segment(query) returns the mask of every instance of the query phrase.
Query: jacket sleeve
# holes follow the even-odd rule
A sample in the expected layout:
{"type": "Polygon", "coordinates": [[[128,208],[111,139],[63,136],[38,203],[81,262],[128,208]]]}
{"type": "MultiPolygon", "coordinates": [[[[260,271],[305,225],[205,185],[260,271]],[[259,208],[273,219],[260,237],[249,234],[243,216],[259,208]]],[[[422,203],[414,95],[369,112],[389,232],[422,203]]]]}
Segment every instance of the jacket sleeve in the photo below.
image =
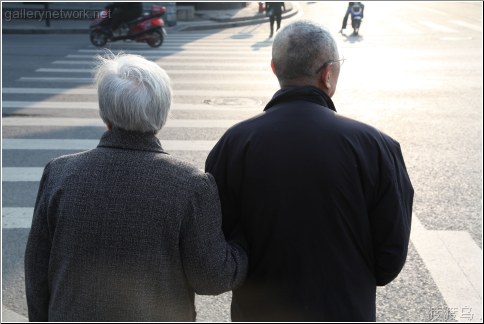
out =
{"type": "Polygon", "coordinates": [[[196,187],[192,203],[193,214],[186,217],[182,229],[181,248],[183,267],[188,280],[196,293],[203,295],[216,295],[234,289],[241,285],[246,276],[248,267],[248,257],[243,245],[243,241],[240,237],[233,241],[227,242],[222,230],[221,207],[216,184],[214,178],[209,174],[204,174],[203,179],[196,187]]]}
{"type": "Polygon", "coordinates": [[[375,273],[377,285],[384,286],[396,278],[402,269],[405,263],[407,254],[410,235],[412,208],[414,191],[407,172],[399,144],[391,139],[388,139],[383,146],[381,152],[380,171],[379,169],[380,178],[377,193],[376,200],[370,210],[370,223],[372,234],[375,259],[375,273]]]}
{"type": "Polygon", "coordinates": [[[223,218],[223,230],[226,236],[230,237],[236,233],[241,232],[241,223],[240,214],[241,210],[240,201],[240,189],[244,172],[244,167],[242,161],[244,160],[243,153],[246,149],[243,145],[235,142],[229,143],[231,140],[226,133],[219,141],[208,155],[205,166],[205,171],[213,175],[216,181],[219,193],[221,203],[223,218]]]}
{"type": "Polygon", "coordinates": [[[26,247],[24,268],[25,270],[25,284],[28,309],[29,321],[34,322],[44,322],[48,321],[48,310],[50,295],[48,283],[48,274],[51,245],[51,239],[48,226],[48,217],[47,213],[48,207],[48,188],[47,190],[48,183],[49,165],[47,165],[41,178],[30,231],[26,247]]]}

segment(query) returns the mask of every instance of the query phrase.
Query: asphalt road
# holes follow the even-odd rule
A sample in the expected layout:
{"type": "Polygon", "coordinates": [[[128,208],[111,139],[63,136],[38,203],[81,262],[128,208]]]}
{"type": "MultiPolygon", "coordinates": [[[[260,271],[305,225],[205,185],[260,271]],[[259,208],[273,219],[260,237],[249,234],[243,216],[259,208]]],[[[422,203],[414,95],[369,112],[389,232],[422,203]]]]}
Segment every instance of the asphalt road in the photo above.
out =
{"type": "MultiPolygon", "coordinates": [[[[373,125],[399,141],[415,191],[412,239],[406,266],[399,277],[387,286],[377,290],[377,321],[482,321],[482,12],[482,5],[478,3],[430,2],[367,2],[359,36],[352,36],[349,28],[343,35],[337,34],[346,8],[345,2],[301,3],[301,13],[289,21],[303,18],[319,21],[335,32],[341,53],[347,59],[342,68],[337,92],[333,98],[339,113],[373,125]]],[[[104,128],[97,124],[96,95],[91,93],[91,72],[97,50],[91,46],[86,35],[3,35],[2,168],[2,282],[3,306],[25,317],[26,308],[23,278],[23,255],[42,166],[53,157],[78,151],[79,140],[98,140],[104,128]],[[69,140],[66,145],[50,150],[48,145],[59,139],[69,140]]],[[[170,118],[176,123],[162,131],[159,138],[172,146],[170,153],[202,168],[210,147],[231,124],[259,113],[278,87],[269,65],[271,45],[268,24],[229,29],[168,34],[164,46],[154,50],[143,44],[113,43],[111,49],[141,54],[156,61],[167,70],[174,83],[175,102],[170,118]]],[[[229,321],[230,293],[215,297],[198,297],[199,321],[229,321]]]]}

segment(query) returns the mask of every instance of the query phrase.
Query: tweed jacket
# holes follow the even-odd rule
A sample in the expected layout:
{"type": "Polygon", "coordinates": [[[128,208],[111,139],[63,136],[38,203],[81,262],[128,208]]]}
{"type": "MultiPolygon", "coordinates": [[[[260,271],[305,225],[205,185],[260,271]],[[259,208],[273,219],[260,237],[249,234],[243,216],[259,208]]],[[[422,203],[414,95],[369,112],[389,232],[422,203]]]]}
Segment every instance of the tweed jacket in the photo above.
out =
{"type": "Polygon", "coordinates": [[[152,135],[114,129],[104,134],[97,148],[89,151],[57,158],[48,163],[41,179],[25,256],[26,291],[30,321],[195,321],[194,294],[217,294],[228,291],[240,285],[246,274],[248,260],[244,248],[234,241],[227,244],[221,228],[221,211],[216,184],[212,176],[172,157],[164,152],[158,139],[152,135]]]}

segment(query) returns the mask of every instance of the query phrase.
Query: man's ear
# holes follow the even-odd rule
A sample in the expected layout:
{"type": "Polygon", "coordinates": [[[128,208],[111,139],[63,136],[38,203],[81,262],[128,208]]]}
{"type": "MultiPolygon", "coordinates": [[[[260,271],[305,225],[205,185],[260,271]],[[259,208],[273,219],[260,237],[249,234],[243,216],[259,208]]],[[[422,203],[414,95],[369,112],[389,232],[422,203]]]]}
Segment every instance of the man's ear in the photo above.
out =
{"type": "Polygon", "coordinates": [[[329,65],[328,66],[324,68],[320,75],[320,80],[325,88],[327,89],[331,89],[332,85],[331,84],[331,69],[329,65]]]}
{"type": "Polygon", "coordinates": [[[275,66],[273,60],[271,60],[271,68],[275,76],[276,75],[277,77],[275,66]]]}

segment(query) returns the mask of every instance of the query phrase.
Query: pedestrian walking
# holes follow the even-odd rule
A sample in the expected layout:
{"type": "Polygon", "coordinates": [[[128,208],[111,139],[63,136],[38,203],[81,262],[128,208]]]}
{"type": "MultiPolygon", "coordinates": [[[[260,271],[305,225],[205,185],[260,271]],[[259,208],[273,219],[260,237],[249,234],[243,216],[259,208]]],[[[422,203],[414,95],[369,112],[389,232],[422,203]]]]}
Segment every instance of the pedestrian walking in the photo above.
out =
{"type": "Polygon", "coordinates": [[[376,321],[376,287],[386,285],[397,277],[405,263],[409,241],[413,196],[413,189],[407,173],[399,143],[384,133],[370,126],[338,114],[331,98],[335,93],[343,60],[339,54],[335,40],[325,28],[308,21],[299,21],[282,28],[274,39],[272,51],[272,67],[281,87],[266,106],[263,113],[230,128],[217,143],[206,160],[206,171],[214,175],[218,186],[222,204],[224,232],[229,233],[239,227],[248,241],[250,261],[247,279],[241,286],[233,291],[232,321],[315,321],[346,321],[351,322],[376,321]]]}
{"type": "Polygon", "coordinates": [[[282,13],[284,10],[285,12],[285,6],[284,2],[266,2],[265,8],[266,12],[266,14],[270,19],[270,34],[269,38],[272,38],[274,33],[274,23],[276,20],[277,24],[277,30],[279,30],[281,25],[282,13]]]}
{"type": "Polygon", "coordinates": [[[343,33],[343,30],[346,29],[349,16],[352,12],[353,10],[357,10],[358,14],[360,15],[361,19],[363,19],[364,13],[364,5],[360,2],[349,2],[348,5],[344,18],[343,17],[342,27],[339,33],[343,33]]]}
{"type": "Polygon", "coordinates": [[[242,239],[235,238],[227,244],[221,226],[221,209],[216,185],[212,176],[187,163],[177,160],[164,151],[156,135],[165,123],[171,105],[172,91],[168,75],[155,63],[134,55],[121,55],[101,60],[96,75],[100,114],[108,129],[95,149],[77,154],[63,156],[50,161],[45,168],[40,184],[25,255],[25,276],[29,321],[91,322],[112,321],[132,322],[141,321],[195,321],[194,294],[217,294],[231,290],[241,284],[247,271],[247,257],[242,239]]]}

